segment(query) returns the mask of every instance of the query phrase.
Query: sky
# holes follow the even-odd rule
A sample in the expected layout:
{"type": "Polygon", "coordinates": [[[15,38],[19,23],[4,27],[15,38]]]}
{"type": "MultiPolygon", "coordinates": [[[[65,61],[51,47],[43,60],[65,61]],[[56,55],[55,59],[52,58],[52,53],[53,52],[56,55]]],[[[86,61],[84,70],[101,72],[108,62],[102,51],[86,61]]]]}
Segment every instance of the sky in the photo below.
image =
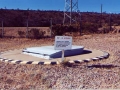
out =
{"type": "MultiPolygon", "coordinates": [[[[33,10],[57,10],[64,11],[65,4],[65,0],[0,0],[0,8],[13,9],[17,9],[20,8],[18,9],[28,10],[26,9],[33,10]]],[[[101,3],[103,7],[103,12],[112,13],[120,13],[120,0],[77,0],[79,1],[78,6],[79,4],[79,10],[82,12],[99,12],[101,11],[100,7],[101,9],[101,3]]]]}

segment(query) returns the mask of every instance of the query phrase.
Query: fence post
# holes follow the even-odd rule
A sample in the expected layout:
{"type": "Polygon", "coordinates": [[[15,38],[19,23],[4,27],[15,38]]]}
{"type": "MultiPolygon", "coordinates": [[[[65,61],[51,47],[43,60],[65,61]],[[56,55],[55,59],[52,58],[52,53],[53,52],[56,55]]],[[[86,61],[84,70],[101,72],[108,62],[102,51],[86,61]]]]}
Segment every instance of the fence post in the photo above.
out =
{"type": "Polygon", "coordinates": [[[27,20],[27,27],[26,34],[26,38],[28,38],[28,18],[27,20]]]}
{"type": "Polygon", "coordinates": [[[82,22],[82,19],[80,11],[78,9],[79,19],[80,24],[79,22],[80,26],[80,37],[82,34],[82,27],[81,29],[82,25],[81,26],[82,22]]]}
{"type": "Polygon", "coordinates": [[[52,19],[51,17],[50,26],[51,24],[50,29],[50,37],[52,37],[52,19]]]}
{"type": "Polygon", "coordinates": [[[100,23],[100,27],[102,27],[102,17],[103,17],[102,13],[104,12],[102,12],[103,8],[102,10],[103,5],[101,3],[101,14],[100,23]]]}
{"type": "Polygon", "coordinates": [[[111,12],[109,16],[109,20],[110,32],[111,30],[111,12]]]}
{"type": "Polygon", "coordinates": [[[4,36],[4,30],[3,19],[2,22],[2,39],[4,36]]]}
{"type": "Polygon", "coordinates": [[[80,13],[80,35],[82,35],[82,26],[81,23],[82,25],[81,15],[80,13]]]}

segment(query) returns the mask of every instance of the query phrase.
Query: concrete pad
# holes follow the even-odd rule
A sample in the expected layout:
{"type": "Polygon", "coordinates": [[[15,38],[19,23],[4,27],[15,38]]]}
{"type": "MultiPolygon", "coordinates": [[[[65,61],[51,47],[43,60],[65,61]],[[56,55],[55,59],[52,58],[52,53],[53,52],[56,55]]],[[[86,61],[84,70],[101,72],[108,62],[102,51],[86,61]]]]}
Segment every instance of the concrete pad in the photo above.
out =
{"type": "MultiPolygon", "coordinates": [[[[57,50],[53,49],[56,47],[52,46],[44,46],[40,47],[32,47],[23,49],[22,53],[23,51],[23,54],[25,54],[37,57],[45,59],[53,59],[62,57],[62,50],[57,50]]],[[[78,55],[82,53],[84,48],[83,46],[72,45],[72,48],[68,50],[64,50],[64,55],[65,57],[78,55]]]]}
{"type": "MultiPolygon", "coordinates": [[[[2,61],[8,62],[11,63],[9,62],[13,63],[26,64],[60,64],[62,62],[61,58],[58,58],[49,60],[41,58],[36,57],[29,55],[24,54],[22,53],[22,49],[18,50],[12,50],[4,52],[0,55],[1,62],[2,61]]],[[[93,51],[91,52],[86,53],[82,52],[84,53],[79,55],[67,57],[64,58],[67,60],[71,63],[80,62],[80,63],[86,61],[84,60],[89,61],[96,59],[96,60],[101,59],[103,59],[109,56],[110,55],[106,52],[105,52],[98,50],[92,50],[84,49],[84,51],[93,51]]]]}

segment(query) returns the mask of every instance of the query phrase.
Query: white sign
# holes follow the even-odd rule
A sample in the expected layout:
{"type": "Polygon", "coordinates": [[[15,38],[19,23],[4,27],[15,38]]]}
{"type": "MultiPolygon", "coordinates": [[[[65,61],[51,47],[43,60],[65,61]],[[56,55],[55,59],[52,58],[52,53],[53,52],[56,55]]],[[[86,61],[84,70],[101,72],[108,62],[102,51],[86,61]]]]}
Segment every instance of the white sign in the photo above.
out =
{"type": "Polygon", "coordinates": [[[55,45],[54,46],[55,50],[67,50],[72,48],[72,37],[68,36],[56,36],[55,39],[55,45]]]}

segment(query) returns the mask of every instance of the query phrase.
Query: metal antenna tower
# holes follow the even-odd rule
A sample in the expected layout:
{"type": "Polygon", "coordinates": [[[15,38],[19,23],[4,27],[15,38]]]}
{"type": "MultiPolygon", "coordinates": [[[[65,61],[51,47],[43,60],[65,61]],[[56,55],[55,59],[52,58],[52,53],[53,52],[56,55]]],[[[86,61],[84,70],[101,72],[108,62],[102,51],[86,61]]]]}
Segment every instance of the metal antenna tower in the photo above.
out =
{"type": "Polygon", "coordinates": [[[66,24],[70,24],[70,25],[74,22],[76,21],[76,17],[75,12],[78,12],[78,0],[65,0],[65,8],[64,13],[63,26],[66,22],[66,24]]]}

